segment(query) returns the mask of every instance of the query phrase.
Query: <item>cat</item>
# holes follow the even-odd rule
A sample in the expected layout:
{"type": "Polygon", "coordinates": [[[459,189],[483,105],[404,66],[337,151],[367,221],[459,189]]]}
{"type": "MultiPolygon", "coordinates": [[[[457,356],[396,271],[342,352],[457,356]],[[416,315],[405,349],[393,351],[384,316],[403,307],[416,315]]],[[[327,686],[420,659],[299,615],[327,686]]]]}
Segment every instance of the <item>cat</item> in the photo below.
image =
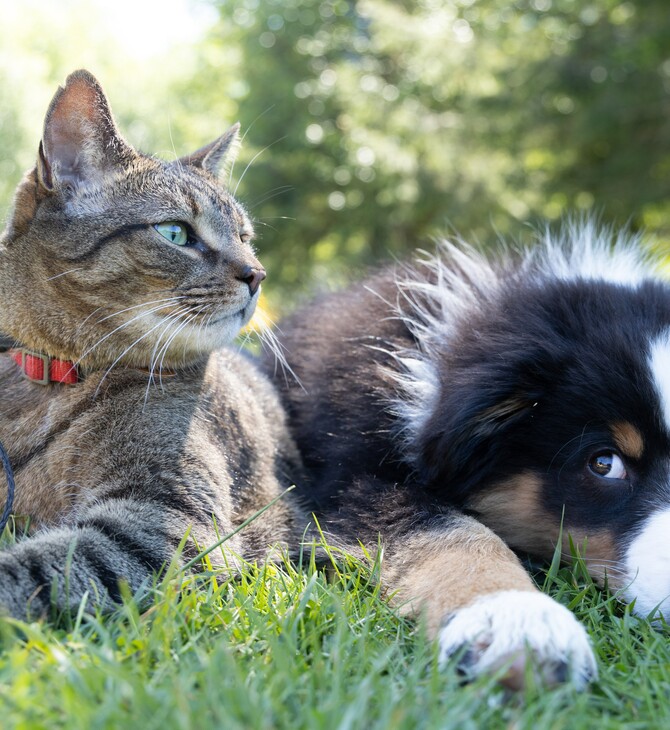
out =
{"type": "MultiPolygon", "coordinates": [[[[191,155],[168,163],[136,151],[120,135],[102,87],[88,71],[73,72],[48,107],[36,165],[19,184],[9,222],[0,240],[0,331],[13,348],[0,357],[0,440],[8,452],[16,480],[15,514],[29,520],[29,535],[0,553],[0,612],[19,618],[43,616],[53,610],[76,610],[84,600],[103,609],[121,600],[123,583],[137,593],[174,558],[181,541],[189,534],[178,558],[183,565],[284,493],[300,471],[300,459],[273,388],[245,354],[224,349],[253,315],[265,274],[252,249],[253,227],[242,205],[218,182],[217,173],[231,163],[237,149],[239,124],[191,155]]],[[[266,556],[269,546],[294,544],[306,521],[294,501],[280,500],[226,543],[231,552],[250,560],[266,556]]],[[[220,550],[209,555],[215,565],[226,562],[220,550]]]]}

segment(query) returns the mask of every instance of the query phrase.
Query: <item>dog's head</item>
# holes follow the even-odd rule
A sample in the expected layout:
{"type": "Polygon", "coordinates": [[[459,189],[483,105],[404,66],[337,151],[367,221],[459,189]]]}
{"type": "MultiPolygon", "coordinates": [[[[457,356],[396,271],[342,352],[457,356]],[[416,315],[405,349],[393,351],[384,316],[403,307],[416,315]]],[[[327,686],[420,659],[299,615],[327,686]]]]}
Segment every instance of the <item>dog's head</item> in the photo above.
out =
{"type": "MultiPolygon", "coordinates": [[[[599,251],[603,275],[586,275],[577,265],[570,275],[557,276],[555,271],[522,261],[498,269],[483,289],[470,270],[470,300],[453,307],[443,300],[438,313],[445,320],[452,313],[448,328],[436,326],[436,305],[414,330],[426,339],[424,370],[434,381],[423,388],[426,398],[424,416],[414,424],[414,450],[417,467],[431,490],[475,514],[516,550],[551,559],[562,529],[564,551],[570,537],[581,551],[594,578],[607,580],[644,614],[658,606],[670,614],[670,442],[670,285],[630,270],[630,280],[607,281],[611,255],[604,245],[599,251]]],[[[431,286],[444,287],[446,282],[432,276],[431,286]]]]}

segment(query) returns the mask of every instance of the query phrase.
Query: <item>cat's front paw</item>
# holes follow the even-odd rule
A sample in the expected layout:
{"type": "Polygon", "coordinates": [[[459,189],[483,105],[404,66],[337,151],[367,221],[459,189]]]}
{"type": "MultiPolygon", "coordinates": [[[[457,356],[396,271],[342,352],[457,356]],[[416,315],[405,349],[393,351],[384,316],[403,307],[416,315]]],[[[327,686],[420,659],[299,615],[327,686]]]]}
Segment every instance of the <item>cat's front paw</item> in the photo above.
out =
{"type": "Polygon", "coordinates": [[[506,669],[500,682],[510,689],[519,690],[525,686],[528,668],[534,678],[546,686],[552,686],[570,680],[579,690],[598,675],[596,661],[586,632],[570,611],[546,595],[530,591],[501,591],[483,597],[452,614],[439,634],[440,662],[443,663],[460,650],[464,650],[458,665],[466,676],[473,677],[506,669]]]}

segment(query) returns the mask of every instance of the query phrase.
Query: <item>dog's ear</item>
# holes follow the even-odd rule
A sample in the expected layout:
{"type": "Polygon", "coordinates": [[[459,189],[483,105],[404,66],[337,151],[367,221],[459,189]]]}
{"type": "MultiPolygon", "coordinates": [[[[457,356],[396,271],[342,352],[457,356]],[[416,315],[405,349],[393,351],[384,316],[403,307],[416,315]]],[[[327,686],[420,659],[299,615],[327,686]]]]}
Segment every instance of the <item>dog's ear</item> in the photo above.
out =
{"type": "Polygon", "coordinates": [[[419,470],[428,489],[441,492],[458,501],[470,490],[494,476],[509,447],[513,429],[532,417],[536,408],[540,406],[552,380],[561,367],[555,356],[538,350],[497,362],[471,363],[454,371],[446,378],[439,399],[439,404],[425,424],[418,438],[419,470]]]}

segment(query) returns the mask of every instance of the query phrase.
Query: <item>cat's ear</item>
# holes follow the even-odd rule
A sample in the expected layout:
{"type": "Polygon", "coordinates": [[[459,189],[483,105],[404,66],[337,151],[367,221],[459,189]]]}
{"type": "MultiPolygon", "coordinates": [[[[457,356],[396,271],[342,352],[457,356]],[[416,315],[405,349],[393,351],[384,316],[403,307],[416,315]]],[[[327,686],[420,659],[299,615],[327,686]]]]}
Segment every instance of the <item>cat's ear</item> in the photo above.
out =
{"type": "Polygon", "coordinates": [[[74,188],[103,174],[126,161],[133,150],[123,139],[117,129],[108,102],[100,85],[92,74],[84,70],[78,70],[68,76],[64,87],[59,88],[50,105],[45,118],[43,137],[39,147],[38,166],[39,181],[49,190],[74,188]]]}
{"type": "Polygon", "coordinates": [[[214,175],[218,175],[221,170],[232,166],[239,150],[240,142],[239,134],[240,126],[239,122],[228,129],[222,136],[191,154],[179,159],[180,164],[195,166],[202,169],[214,175]]]}

